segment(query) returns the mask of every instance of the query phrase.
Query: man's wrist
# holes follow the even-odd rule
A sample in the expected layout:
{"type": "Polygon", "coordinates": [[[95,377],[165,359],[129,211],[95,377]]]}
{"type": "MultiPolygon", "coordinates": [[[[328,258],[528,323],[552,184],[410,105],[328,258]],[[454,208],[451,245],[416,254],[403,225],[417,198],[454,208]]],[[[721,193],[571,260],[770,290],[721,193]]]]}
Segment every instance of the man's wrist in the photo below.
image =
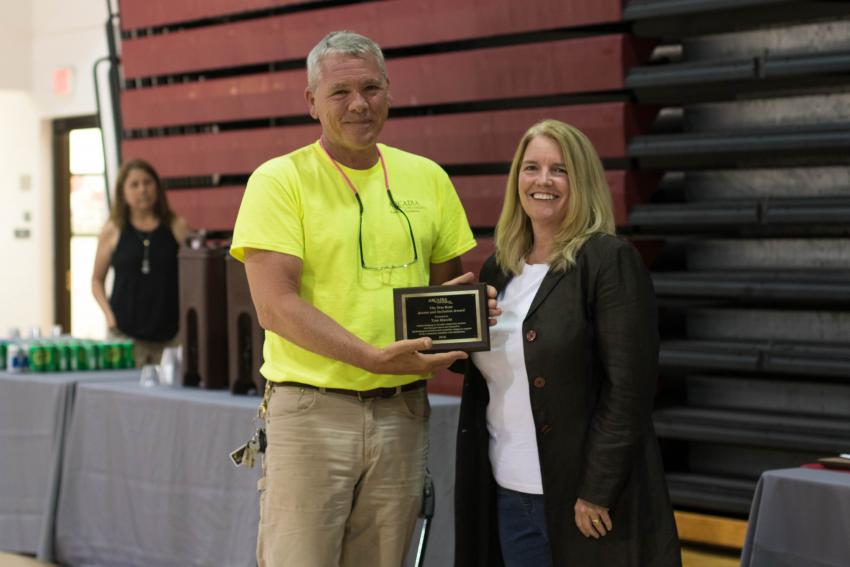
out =
{"type": "Polygon", "coordinates": [[[371,373],[379,373],[377,367],[380,354],[380,349],[370,344],[363,342],[362,344],[362,348],[358,349],[354,365],[371,373]]]}

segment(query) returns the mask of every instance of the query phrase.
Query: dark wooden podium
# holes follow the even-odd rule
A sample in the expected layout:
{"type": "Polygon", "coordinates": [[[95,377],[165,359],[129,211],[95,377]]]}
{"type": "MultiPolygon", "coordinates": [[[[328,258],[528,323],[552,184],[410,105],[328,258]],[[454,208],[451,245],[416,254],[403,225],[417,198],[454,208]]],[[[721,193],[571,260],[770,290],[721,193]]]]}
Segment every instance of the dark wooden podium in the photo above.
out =
{"type": "Polygon", "coordinates": [[[225,260],[228,250],[223,247],[202,247],[197,249],[182,248],[179,254],[180,310],[180,336],[183,349],[182,385],[210,389],[222,389],[228,387],[227,306],[225,260]]]}
{"type": "Polygon", "coordinates": [[[229,255],[225,259],[226,270],[228,347],[229,375],[229,388],[233,394],[263,394],[266,380],[259,374],[263,359],[264,330],[260,326],[251,297],[244,265],[229,255]]]}

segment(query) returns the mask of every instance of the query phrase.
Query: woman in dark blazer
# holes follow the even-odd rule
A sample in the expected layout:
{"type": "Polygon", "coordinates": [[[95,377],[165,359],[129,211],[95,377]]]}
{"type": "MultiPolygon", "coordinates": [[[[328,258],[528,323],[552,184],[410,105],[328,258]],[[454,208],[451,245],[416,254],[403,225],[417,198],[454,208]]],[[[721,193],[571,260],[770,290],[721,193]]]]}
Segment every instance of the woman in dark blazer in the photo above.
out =
{"type": "Polygon", "coordinates": [[[513,160],[502,212],[496,230],[496,253],[485,262],[479,279],[497,288],[502,315],[491,331],[491,352],[472,354],[465,373],[457,443],[455,543],[457,567],[532,566],[668,567],[681,565],[679,544],[659,449],[650,417],[657,378],[658,339],[656,306],[650,278],[636,249],[614,236],[612,205],[600,160],[588,139],[574,127],[548,119],[531,127],[522,138],[513,160]]]}

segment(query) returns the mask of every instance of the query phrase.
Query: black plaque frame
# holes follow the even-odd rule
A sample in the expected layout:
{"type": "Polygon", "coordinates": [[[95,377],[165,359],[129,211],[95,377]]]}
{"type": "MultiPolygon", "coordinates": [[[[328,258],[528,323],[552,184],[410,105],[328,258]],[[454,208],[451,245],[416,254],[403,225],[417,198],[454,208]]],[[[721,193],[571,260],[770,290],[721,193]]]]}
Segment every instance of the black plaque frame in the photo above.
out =
{"type": "Polygon", "coordinates": [[[470,352],[490,350],[489,323],[487,304],[487,287],[484,283],[465,285],[443,285],[394,289],[395,335],[397,340],[418,338],[428,336],[432,338],[433,343],[432,348],[425,352],[441,352],[459,350],[470,352]],[[420,310],[418,317],[428,323],[434,322],[426,315],[422,315],[423,309],[433,310],[431,315],[442,318],[453,317],[457,320],[452,323],[461,324],[464,318],[469,321],[469,310],[474,309],[472,320],[472,330],[459,337],[447,337],[437,332],[429,333],[415,328],[423,323],[412,320],[418,316],[412,314],[410,310],[416,308],[420,310]],[[464,315],[458,315],[453,312],[457,308],[465,309],[464,315]],[[460,305],[458,300],[463,300],[466,305],[460,305]],[[470,305],[470,295],[474,302],[470,305]]]}

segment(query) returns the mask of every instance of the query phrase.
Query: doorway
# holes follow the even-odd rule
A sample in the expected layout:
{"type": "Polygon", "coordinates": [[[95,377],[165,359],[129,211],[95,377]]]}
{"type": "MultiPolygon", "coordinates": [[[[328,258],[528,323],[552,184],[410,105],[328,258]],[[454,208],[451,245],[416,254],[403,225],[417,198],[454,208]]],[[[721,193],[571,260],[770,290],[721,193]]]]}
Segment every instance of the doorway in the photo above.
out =
{"type": "MultiPolygon", "coordinates": [[[[77,338],[102,339],[106,337],[106,327],[103,315],[91,293],[91,277],[99,232],[108,217],[104,169],[104,158],[101,133],[96,115],[54,120],[53,137],[55,168],[55,244],[57,265],[56,298],[56,320],[66,332],[77,338]]],[[[107,280],[107,290],[112,285],[107,280]]]]}

